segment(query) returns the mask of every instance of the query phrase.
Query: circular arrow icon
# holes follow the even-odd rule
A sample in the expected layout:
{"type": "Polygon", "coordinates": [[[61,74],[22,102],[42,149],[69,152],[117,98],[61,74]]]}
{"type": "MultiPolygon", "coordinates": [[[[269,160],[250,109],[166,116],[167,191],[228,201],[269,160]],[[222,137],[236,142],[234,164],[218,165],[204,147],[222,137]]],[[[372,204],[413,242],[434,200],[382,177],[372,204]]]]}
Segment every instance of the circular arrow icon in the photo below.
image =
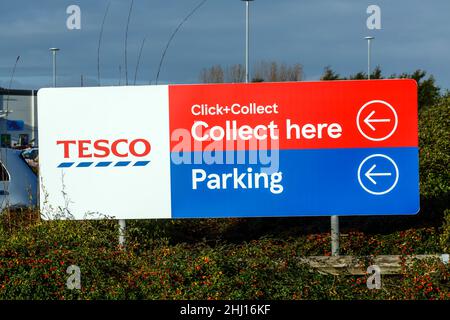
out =
{"type": "Polygon", "coordinates": [[[358,112],[356,120],[359,132],[366,138],[373,141],[382,141],[388,139],[396,131],[398,124],[398,117],[394,108],[388,103],[382,100],[372,100],[363,105],[358,112]]]}
{"type": "Polygon", "coordinates": [[[399,171],[397,165],[392,158],[382,154],[373,154],[364,159],[359,166],[358,171],[358,181],[362,188],[369,193],[375,195],[383,195],[388,193],[394,189],[398,182],[399,176],[399,171]]]}

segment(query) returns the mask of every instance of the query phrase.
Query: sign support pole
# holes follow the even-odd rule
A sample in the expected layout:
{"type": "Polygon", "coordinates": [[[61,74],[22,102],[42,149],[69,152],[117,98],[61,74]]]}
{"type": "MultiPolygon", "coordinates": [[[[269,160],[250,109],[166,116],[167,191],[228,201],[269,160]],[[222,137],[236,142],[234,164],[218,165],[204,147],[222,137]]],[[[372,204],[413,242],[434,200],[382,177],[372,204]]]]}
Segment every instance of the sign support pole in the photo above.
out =
{"type": "Polygon", "coordinates": [[[249,83],[250,82],[249,77],[249,30],[250,29],[249,22],[249,2],[254,0],[241,0],[244,1],[246,4],[246,35],[245,54],[245,83],[249,83]]]}
{"type": "Polygon", "coordinates": [[[331,215],[331,250],[332,256],[339,256],[339,240],[340,236],[339,225],[339,218],[337,215],[333,215],[332,217],[331,215]]]}
{"type": "Polygon", "coordinates": [[[248,83],[249,83],[249,1],[246,1],[246,48],[245,67],[245,82],[248,83]]]}
{"type": "Polygon", "coordinates": [[[124,219],[120,219],[119,222],[119,245],[124,248],[125,246],[125,242],[126,224],[126,220],[124,219]]]}

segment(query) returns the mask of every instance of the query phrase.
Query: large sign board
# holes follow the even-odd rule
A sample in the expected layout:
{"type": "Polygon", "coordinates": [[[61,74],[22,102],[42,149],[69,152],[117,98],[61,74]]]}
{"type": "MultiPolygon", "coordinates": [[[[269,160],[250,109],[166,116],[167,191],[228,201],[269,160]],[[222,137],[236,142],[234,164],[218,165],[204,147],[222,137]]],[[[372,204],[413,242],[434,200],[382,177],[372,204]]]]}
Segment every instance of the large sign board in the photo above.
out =
{"type": "Polygon", "coordinates": [[[118,87],[41,89],[38,94],[38,108],[40,149],[41,209],[45,217],[58,217],[58,210],[80,219],[105,215],[121,219],[156,218],[194,218],[334,215],[370,215],[415,214],[419,209],[417,96],[417,83],[412,80],[364,80],[360,81],[342,81],[118,87]]]}

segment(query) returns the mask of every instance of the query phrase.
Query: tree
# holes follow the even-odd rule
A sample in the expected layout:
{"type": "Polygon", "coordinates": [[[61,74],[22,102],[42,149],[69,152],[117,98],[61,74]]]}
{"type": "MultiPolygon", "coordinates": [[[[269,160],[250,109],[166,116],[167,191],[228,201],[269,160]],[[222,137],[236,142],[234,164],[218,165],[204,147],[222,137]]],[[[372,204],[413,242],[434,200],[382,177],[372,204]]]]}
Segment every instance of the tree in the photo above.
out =
{"type": "Polygon", "coordinates": [[[220,65],[216,65],[207,69],[203,69],[200,75],[200,82],[205,83],[223,83],[224,81],[224,72],[221,66],[220,65]]]}
{"type": "Polygon", "coordinates": [[[272,82],[298,81],[301,81],[303,77],[303,68],[301,64],[297,63],[292,65],[280,64],[274,61],[271,62],[263,61],[257,64],[255,68],[254,75],[251,82],[261,82],[265,81],[272,82]]]}
{"type": "Polygon", "coordinates": [[[364,72],[359,72],[353,75],[350,75],[349,78],[351,80],[367,80],[367,78],[368,78],[366,73],[364,72]]]}
{"type": "Polygon", "coordinates": [[[327,66],[324,68],[324,72],[321,78],[321,80],[327,81],[330,80],[341,80],[341,78],[339,74],[335,72],[331,69],[331,66],[327,66]]]}
{"type": "MultiPolygon", "coordinates": [[[[433,216],[442,219],[444,210],[450,210],[449,206],[450,192],[450,172],[449,168],[450,158],[450,127],[450,94],[448,93],[437,100],[436,103],[420,110],[419,113],[419,124],[420,170],[420,185],[422,200],[421,208],[427,212],[429,220],[433,216]]],[[[447,221],[450,224],[450,215],[447,221]]]]}
{"type": "MultiPolygon", "coordinates": [[[[434,105],[438,102],[441,96],[440,93],[440,88],[436,85],[434,77],[431,75],[426,79],[426,71],[418,69],[412,73],[403,73],[399,75],[394,74],[389,77],[390,79],[403,78],[413,79],[417,82],[418,86],[418,100],[419,108],[430,107],[428,106],[434,105]]],[[[330,66],[326,66],[324,70],[321,80],[344,80],[348,79],[355,80],[360,80],[367,79],[367,74],[363,72],[359,72],[348,77],[342,77],[338,74],[332,70],[330,66]]],[[[381,71],[381,69],[378,65],[371,74],[371,79],[382,79],[384,78],[381,71]]]]}
{"type": "Polygon", "coordinates": [[[382,72],[381,73],[381,68],[380,66],[376,66],[371,75],[371,79],[383,79],[382,72]]]}
{"type": "Polygon", "coordinates": [[[440,97],[440,89],[435,82],[435,78],[431,74],[426,80],[426,71],[418,69],[411,74],[406,73],[402,73],[400,76],[392,75],[391,78],[407,78],[416,80],[418,84],[418,99],[420,108],[427,107],[434,105],[437,103],[440,97]]]}
{"type": "Polygon", "coordinates": [[[235,64],[228,68],[227,69],[227,77],[226,75],[227,82],[236,83],[240,83],[245,81],[245,69],[242,64],[235,64]]]}
{"type": "MultiPolygon", "coordinates": [[[[251,82],[264,82],[301,81],[303,78],[303,69],[302,65],[298,63],[291,65],[284,64],[279,64],[276,62],[269,62],[263,61],[256,64],[251,82]]],[[[204,68],[200,74],[200,82],[205,83],[219,83],[224,82],[237,83],[244,82],[245,78],[245,68],[240,64],[237,64],[224,68],[218,64],[210,68],[204,68]]]]}

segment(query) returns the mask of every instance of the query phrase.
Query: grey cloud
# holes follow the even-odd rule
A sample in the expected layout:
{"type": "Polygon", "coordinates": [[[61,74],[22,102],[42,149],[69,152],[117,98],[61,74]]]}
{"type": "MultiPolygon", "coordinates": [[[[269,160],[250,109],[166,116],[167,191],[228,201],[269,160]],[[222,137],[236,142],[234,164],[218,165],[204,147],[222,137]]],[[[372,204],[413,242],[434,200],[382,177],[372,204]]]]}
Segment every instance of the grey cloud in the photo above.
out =
{"type": "MultiPolygon", "coordinates": [[[[373,55],[374,64],[380,65],[385,74],[399,73],[421,68],[435,75],[440,85],[445,88],[450,88],[450,69],[448,65],[450,54],[450,26],[447,21],[450,10],[450,0],[380,0],[376,1],[356,0],[278,0],[257,0],[251,3],[251,61],[274,60],[289,63],[302,63],[308,79],[318,79],[325,66],[330,65],[340,73],[345,75],[366,69],[366,45],[362,37],[370,33],[375,36],[373,55]],[[365,25],[366,15],[365,10],[369,4],[378,4],[382,10],[382,31],[368,31],[365,25]]],[[[36,88],[49,85],[51,74],[51,58],[47,48],[58,45],[62,50],[57,58],[61,85],[79,86],[81,74],[91,86],[96,84],[97,41],[102,18],[109,0],[63,0],[18,0],[14,1],[0,0],[0,29],[2,33],[0,44],[0,85],[7,84],[15,57],[20,54],[21,58],[16,74],[15,85],[36,88]],[[65,11],[69,4],[79,4],[82,10],[82,31],[68,31],[65,26],[67,15],[65,11]]],[[[180,30],[168,51],[160,79],[174,83],[196,82],[201,69],[216,64],[227,65],[244,62],[244,4],[238,0],[209,0],[180,30]]],[[[197,4],[200,0],[135,0],[135,8],[130,26],[129,49],[129,76],[133,78],[139,46],[146,35],[147,40],[139,72],[139,83],[147,83],[154,79],[161,54],[170,34],[185,15],[197,4]]],[[[124,71],[124,37],[129,1],[121,0],[112,0],[109,14],[106,21],[101,53],[102,82],[116,85],[119,81],[119,66],[122,66],[122,78],[124,71]]]]}

